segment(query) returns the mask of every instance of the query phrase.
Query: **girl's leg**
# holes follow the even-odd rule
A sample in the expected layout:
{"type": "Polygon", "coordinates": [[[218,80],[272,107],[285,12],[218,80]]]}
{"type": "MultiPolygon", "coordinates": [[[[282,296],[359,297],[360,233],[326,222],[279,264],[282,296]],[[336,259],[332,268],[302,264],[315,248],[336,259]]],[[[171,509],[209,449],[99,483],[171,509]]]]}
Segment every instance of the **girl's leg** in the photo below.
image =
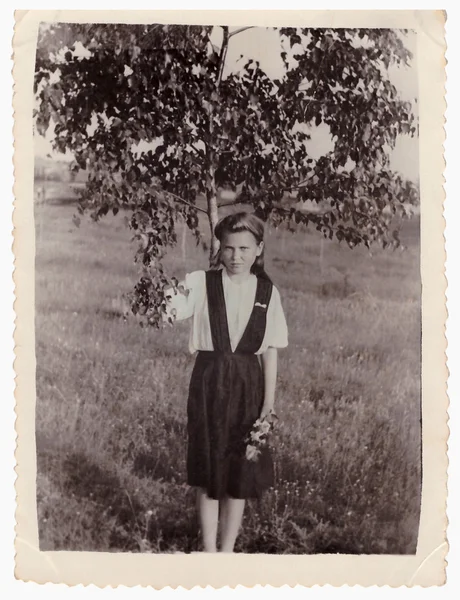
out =
{"type": "Polygon", "coordinates": [[[245,499],[238,499],[227,497],[222,502],[221,529],[221,552],[233,552],[234,546],[241,526],[245,504],[245,499]]]}
{"type": "Polygon", "coordinates": [[[203,543],[205,553],[206,552],[217,552],[217,534],[219,507],[219,501],[209,498],[204,489],[199,488],[197,494],[197,506],[203,543]]]}

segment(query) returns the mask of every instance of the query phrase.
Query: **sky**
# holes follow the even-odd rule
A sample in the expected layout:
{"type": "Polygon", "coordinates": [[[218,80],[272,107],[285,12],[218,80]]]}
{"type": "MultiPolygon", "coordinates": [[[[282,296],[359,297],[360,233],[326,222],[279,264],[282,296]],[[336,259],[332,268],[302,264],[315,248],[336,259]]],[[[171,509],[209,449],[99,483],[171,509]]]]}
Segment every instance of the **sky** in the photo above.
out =
{"type": "MultiPolygon", "coordinates": [[[[230,37],[224,74],[230,72],[238,70],[241,54],[246,58],[252,58],[259,61],[261,69],[271,78],[277,78],[282,75],[284,68],[280,54],[282,49],[279,34],[274,29],[264,28],[251,28],[230,37]]],[[[419,172],[418,161],[418,140],[407,135],[399,136],[390,157],[391,167],[412,181],[417,181],[419,172]]],[[[410,68],[403,68],[392,67],[389,74],[391,80],[400,93],[402,99],[413,102],[418,96],[418,89],[416,59],[416,33],[409,33],[405,39],[405,45],[413,53],[414,57],[410,68]]],[[[308,143],[308,150],[314,159],[332,149],[332,143],[327,126],[321,125],[311,131],[311,139],[308,143]]],[[[51,143],[52,136],[50,133],[46,138],[35,136],[35,154],[44,157],[49,153],[54,159],[63,157],[52,152],[51,143]]],[[[222,38],[222,31],[221,27],[216,27],[211,37],[213,43],[219,46],[222,38]]],[[[231,32],[237,28],[230,28],[231,32]]]]}

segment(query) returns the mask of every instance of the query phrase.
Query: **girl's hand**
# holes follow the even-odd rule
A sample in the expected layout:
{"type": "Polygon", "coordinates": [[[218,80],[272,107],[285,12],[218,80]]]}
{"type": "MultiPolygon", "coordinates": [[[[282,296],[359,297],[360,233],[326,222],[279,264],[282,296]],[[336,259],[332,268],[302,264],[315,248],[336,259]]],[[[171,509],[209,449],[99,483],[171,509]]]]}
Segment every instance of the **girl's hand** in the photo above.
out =
{"type": "Polygon", "coordinates": [[[264,404],[261,411],[260,416],[261,421],[263,419],[269,415],[274,412],[273,407],[272,405],[266,405],[264,404]]]}

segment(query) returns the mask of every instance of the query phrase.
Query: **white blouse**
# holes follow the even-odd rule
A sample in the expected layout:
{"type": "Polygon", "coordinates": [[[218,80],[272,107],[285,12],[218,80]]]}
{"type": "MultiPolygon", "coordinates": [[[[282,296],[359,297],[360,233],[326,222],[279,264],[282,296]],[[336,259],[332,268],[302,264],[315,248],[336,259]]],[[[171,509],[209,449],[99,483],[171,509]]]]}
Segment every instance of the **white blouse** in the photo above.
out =
{"type": "MultiPolygon", "coordinates": [[[[186,289],[185,293],[169,291],[171,298],[168,303],[166,318],[170,315],[178,321],[193,317],[189,340],[189,349],[192,354],[198,350],[209,351],[213,350],[208,308],[205,271],[201,270],[186,275],[185,280],[178,284],[186,289]]],[[[234,352],[247,326],[253,309],[257,285],[257,277],[252,273],[245,282],[239,283],[232,281],[224,268],[222,272],[222,279],[231,347],[234,352]]],[[[288,344],[288,332],[279,292],[274,285],[267,312],[266,329],[262,344],[256,354],[262,354],[268,347],[285,348],[288,344]]]]}

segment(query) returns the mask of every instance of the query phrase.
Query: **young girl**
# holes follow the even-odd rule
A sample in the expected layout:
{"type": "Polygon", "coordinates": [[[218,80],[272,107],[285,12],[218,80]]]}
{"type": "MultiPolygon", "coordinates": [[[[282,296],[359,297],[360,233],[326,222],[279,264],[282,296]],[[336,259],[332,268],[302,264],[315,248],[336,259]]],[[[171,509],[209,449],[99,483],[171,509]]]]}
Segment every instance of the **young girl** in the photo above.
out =
{"type": "Polygon", "coordinates": [[[266,415],[273,409],[277,371],[277,348],[287,347],[287,328],[279,294],[264,270],[264,223],[252,213],[241,212],[224,217],[216,226],[215,234],[220,243],[219,258],[220,270],[190,272],[182,283],[186,292],[171,295],[167,312],[179,321],[193,316],[189,342],[190,353],[198,352],[190,383],[187,408],[188,424],[187,479],[189,485],[197,487],[197,504],[204,551],[216,553],[218,525],[220,519],[221,552],[232,552],[241,525],[246,498],[258,498],[264,490],[273,484],[273,464],[267,446],[255,462],[246,459],[246,437],[257,419],[266,415]]]}

